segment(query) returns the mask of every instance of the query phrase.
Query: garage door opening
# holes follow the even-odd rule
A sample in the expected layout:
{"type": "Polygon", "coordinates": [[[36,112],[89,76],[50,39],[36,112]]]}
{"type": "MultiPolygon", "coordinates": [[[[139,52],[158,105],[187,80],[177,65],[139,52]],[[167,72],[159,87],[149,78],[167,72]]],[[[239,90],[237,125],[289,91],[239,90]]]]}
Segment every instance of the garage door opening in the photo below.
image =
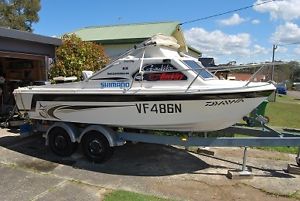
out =
{"type": "Polygon", "coordinates": [[[13,96],[13,90],[19,87],[27,86],[32,85],[39,85],[44,84],[47,79],[47,65],[48,57],[46,56],[34,55],[17,53],[5,52],[0,52],[0,99],[1,105],[0,110],[1,118],[6,118],[12,110],[15,104],[13,96]]]}

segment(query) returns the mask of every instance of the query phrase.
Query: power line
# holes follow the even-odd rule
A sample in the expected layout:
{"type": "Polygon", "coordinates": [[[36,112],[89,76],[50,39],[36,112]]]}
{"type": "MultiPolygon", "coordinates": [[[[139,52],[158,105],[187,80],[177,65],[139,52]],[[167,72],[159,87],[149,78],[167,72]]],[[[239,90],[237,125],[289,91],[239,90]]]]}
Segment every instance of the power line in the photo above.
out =
{"type": "Polygon", "coordinates": [[[297,42],[287,43],[276,44],[279,46],[284,46],[295,45],[300,44],[300,41],[297,42]]]}
{"type": "Polygon", "coordinates": [[[260,3],[254,4],[244,7],[228,11],[221,13],[216,14],[204,17],[193,20],[187,21],[180,23],[180,25],[182,25],[195,22],[205,20],[216,17],[224,15],[235,12],[248,9],[253,7],[258,6],[269,3],[277,1],[285,1],[283,0],[267,0],[269,1],[265,1],[260,3]]]}

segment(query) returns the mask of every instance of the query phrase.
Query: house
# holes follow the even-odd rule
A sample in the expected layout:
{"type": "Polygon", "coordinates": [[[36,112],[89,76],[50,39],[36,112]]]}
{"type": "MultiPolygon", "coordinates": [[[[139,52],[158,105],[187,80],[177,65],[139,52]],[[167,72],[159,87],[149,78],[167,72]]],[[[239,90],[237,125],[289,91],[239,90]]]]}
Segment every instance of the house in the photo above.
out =
{"type": "Polygon", "coordinates": [[[215,74],[215,75],[221,79],[228,79],[228,76],[229,70],[226,70],[218,71],[218,67],[219,66],[215,65],[214,58],[206,58],[202,57],[198,59],[202,64],[205,67],[210,71],[215,74]]]}
{"type": "Polygon", "coordinates": [[[172,36],[176,38],[180,46],[180,50],[196,58],[200,57],[201,52],[187,45],[179,22],[158,22],[156,23],[148,23],[130,24],[126,24],[106,26],[95,26],[83,28],[72,32],[82,39],[84,41],[90,41],[98,43],[104,46],[105,51],[108,56],[112,58],[119,56],[127,50],[133,48],[136,44],[140,43],[156,34],[160,33],[165,35],[172,36]]]}
{"type": "MultiPolygon", "coordinates": [[[[249,73],[242,73],[234,72],[236,73],[232,73],[228,75],[228,80],[229,78],[233,80],[246,81],[250,80],[252,78],[253,74],[249,73]]],[[[266,76],[262,74],[259,74],[254,77],[253,76],[253,81],[264,81],[266,80],[266,76]]]]}
{"type": "Polygon", "coordinates": [[[31,84],[38,84],[47,80],[47,76],[50,60],[55,57],[55,48],[63,42],[59,39],[35,34],[11,29],[3,28],[0,27],[0,102],[0,111],[1,117],[4,113],[8,113],[14,103],[12,93],[14,89],[20,86],[25,86],[31,84]]]}

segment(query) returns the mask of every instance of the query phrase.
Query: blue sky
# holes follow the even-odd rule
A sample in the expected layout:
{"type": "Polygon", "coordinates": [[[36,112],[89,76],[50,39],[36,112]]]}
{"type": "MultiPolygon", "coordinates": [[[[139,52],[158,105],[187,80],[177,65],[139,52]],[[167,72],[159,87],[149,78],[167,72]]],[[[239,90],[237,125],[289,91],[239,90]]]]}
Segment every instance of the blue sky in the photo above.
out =
{"type": "MultiPolygon", "coordinates": [[[[207,56],[214,57],[218,63],[225,63],[234,60],[239,63],[256,62],[271,60],[273,44],[283,44],[300,42],[300,0],[283,0],[266,4],[245,10],[197,22],[182,25],[187,43],[203,52],[203,56],[207,56]]],[[[133,0],[123,1],[113,0],[107,1],[91,0],[87,1],[81,0],[41,0],[40,21],[33,26],[35,33],[51,36],[59,36],[65,33],[71,32],[77,29],[89,26],[151,22],[168,21],[176,21],[183,22],[204,17],[223,12],[263,2],[265,0],[187,0],[183,1],[167,0],[155,0],[149,1],[133,0]]],[[[276,51],[275,58],[278,60],[290,61],[288,60],[300,60],[300,45],[281,45],[276,51]]]]}

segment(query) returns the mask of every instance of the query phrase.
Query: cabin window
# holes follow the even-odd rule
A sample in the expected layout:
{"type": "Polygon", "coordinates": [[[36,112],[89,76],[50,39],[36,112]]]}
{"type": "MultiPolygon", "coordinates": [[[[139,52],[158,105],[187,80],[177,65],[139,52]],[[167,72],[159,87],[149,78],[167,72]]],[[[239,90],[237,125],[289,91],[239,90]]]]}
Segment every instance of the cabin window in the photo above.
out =
{"type": "Polygon", "coordinates": [[[177,68],[170,64],[150,64],[152,65],[147,65],[143,67],[144,74],[143,75],[143,79],[142,76],[139,72],[136,72],[133,76],[133,77],[135,80],[136,81],[140,81],[144,80],[149,81],[170,81],[187,80],[187,78],[183,73],[178,71],[177,68]]]}
{"type": "Polygon", "coordinates": [[[206,79],[207,78],[212,78],[215,76],[213,75],[199,64],[193,60],[183,60],[182,62],[186,65],[192,69],[194,69],[192,70],[201,76],[201,77],[206,79]]]}

